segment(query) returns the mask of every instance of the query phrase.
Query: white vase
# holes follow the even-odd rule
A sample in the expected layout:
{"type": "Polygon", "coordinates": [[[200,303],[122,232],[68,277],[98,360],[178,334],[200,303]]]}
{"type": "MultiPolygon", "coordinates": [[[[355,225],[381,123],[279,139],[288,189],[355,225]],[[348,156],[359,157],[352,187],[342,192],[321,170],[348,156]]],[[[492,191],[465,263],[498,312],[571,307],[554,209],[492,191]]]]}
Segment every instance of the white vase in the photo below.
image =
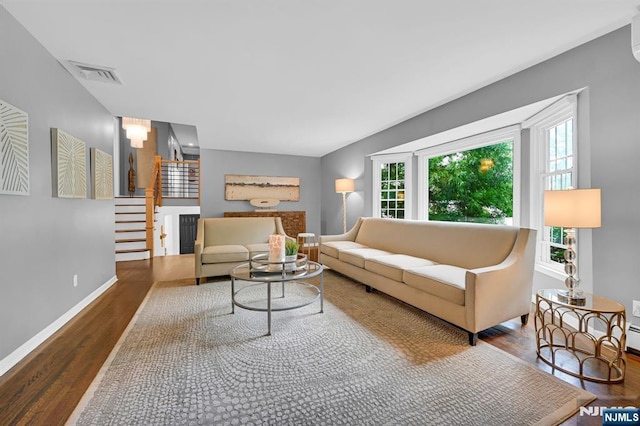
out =
{"type": "Polygon", "coordinates": [[[285,256],[285,262],[287,262],[285,265],[285,270],[291,270],[295,269],[295,262],[297,259],[297,254],[293,254],[295,255],[289,255],[285,256]]]}

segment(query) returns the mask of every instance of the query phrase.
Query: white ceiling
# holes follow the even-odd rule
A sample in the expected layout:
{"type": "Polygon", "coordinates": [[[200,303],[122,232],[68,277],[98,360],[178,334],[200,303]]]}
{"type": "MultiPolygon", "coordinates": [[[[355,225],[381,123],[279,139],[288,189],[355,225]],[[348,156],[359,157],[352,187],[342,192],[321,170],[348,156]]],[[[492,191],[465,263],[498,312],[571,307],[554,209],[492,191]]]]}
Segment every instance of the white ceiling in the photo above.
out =
{"type": "Polygon", "coordinates": [[[496,115],[492,116],[458,127],[403,144],[371,154],[372,155],[379,155],[405,153],[415,153],[421,150],[446,143],[456,141],[500,129],[514,125],[519,125],[551,105],[565,95],[561,95],[540,101],[496,115]]]}
{"type": "Polygon", "coordinates": [[[115,68],[123,86],[84,80],[80,81],[114,116],[129,116],[196,126],[201,148],[321,156],[479,88],[629,23],[640,0],[237,0],[0,0],[1,4],[60,61],[70,60],[115,68]]]}

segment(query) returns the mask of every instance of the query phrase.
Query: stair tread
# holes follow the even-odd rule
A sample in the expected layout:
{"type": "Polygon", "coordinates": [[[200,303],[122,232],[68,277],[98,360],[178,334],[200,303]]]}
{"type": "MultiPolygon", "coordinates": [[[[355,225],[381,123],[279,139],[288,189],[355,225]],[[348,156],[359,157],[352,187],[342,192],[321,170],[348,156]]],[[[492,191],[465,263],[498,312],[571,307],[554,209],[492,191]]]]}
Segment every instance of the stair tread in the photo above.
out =
{"type": "Polygon", "coordinates": [[[140,242],[146,242],[146,240],[145,238],[141,238],[139,239],[119,239],[114,241],[117,243],[123,243],[140,242]]]}
{"type": "Polygon", "coordinates": [[[119,215],[126,214],[146,214],[146,212],[144,211],[131,211],[129,212],[115,212],[116,215],[121,214],[119,215]]]}
{"type": "Polygon", "coordinates": [[[114,231],[117,233],[126,232],[146,232],[146,229],[125,229],[123,230],[118,230],[114,231]]]}
{"type": "Polygon", "coordinates": [[[144,252],[149,251],[149,250],[145,248],[143,249],[134,249],[120,250],[116,250],[115,253],[118,254],[131,253],[144,252]]]}
{"type": "Polygon", "coordinates": [[[116,220],[115,223],[144,223],[147,221],[145,220],[116,220]]]}

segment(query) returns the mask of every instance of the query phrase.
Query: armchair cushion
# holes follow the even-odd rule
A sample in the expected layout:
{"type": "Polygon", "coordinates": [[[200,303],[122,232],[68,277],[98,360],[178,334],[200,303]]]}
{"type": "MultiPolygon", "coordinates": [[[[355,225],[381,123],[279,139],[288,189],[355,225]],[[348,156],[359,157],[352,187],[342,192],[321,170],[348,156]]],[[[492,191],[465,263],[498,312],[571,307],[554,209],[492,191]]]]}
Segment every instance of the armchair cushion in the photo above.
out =
{"type": "Polygon", "coordinates": [[[244,261],[248,261],[249,257],[249,250],[245,247],[241,245],[217,245],[215,246],[208,246],[203,248],[201,259],[203,264],[212,263],[220,263],[244,261]]]}
{"type": "Polygon", "coordinates": [[[268,253],[269,251],[269,244],[267,243],[257,243],[253,244],[248,244],[245,246],[249,251],[249,258],[250,258],[256,255],[261,254],[268,253]]]}

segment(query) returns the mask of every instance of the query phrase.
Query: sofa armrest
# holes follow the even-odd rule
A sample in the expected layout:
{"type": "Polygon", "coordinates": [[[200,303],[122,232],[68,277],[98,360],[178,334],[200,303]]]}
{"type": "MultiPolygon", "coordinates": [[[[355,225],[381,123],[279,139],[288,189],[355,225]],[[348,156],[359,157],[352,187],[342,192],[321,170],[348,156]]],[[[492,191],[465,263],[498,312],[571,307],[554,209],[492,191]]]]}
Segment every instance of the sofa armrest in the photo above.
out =
{"type": "Polygon", "coordinates": [[[204,221],[200,219],[198,221],[196,238],[194,243],[195,275],[197,279],[201,277],[202,259],[201,255],[204,248],[204,221]]]}
{"type": "Polygon", "coordinates": [[[471,270],[466,272],[465,293],[466,321],[470,331],[478,332],[503,322],[530,313],[532,298],[532,286],[535,255],[535,230],[522,228],[519,232],[513,248],[508,257],[500,264],[471,270]]]}
{"type": "Polygon", "coordinates": [[[363,219],[359,217],[354,225],[350,230],[345,233],[332,235],[323,235],[319,236],[319,242],[320,246],[323,242],[340,241],[354,241],[357,235],[363,219]]]}

